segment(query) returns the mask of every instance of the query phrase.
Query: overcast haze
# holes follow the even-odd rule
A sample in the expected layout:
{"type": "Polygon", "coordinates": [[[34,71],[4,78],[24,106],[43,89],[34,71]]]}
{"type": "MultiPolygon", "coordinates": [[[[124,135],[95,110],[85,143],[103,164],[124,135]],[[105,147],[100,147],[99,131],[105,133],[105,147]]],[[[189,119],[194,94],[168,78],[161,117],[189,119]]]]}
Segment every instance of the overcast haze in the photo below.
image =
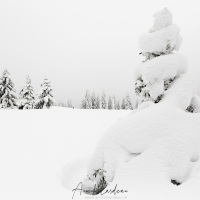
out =
{"type": "MultiPolygon", "coordinates": [[[[173,12],[173,22],[179,26],[181,30],[181,34],[184,40],[180,52],[187,56],[189,67],[198,83],[199,83],[200,67],[200,15],[198,1],[164,1],[160,0],[142,1],[92,0],[74,0],[70,1],[64,0],[0,0],[0,74],[5,67],[10,71],[18,93],[23,86],[26,75],[30,75],[36,94],[44,78],[48,77],[52,82],[56,102],[62,101],[65,102],[70,98],[75,106],[79,106],[84,95],[86,89],[93,90],[100,93],[104,89],[107,94],[114,94],[121,99],[128,91],[133,98],[133,79],[134,67],[141,62],[143,58],[139,56],[138,37],[147,31],[152,26],[154,13],[166,6],[173,12]]],[[[198,93],[200,93],[200,87],[198,87],[198,93]]]]}

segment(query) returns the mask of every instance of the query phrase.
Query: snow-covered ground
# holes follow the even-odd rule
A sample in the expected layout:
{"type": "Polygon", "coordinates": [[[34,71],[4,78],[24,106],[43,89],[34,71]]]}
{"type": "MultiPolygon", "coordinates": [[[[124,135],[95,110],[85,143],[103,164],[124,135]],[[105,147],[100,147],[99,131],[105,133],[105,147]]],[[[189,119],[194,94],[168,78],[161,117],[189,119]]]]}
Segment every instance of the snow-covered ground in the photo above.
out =
{"type": "MultiPolygon", "coordinates": [[[[67,200],[72,198],[72,191],[66,188],[75,187],[81,181],[86,170],[87,159],[91,156],[101,136],[112,124],[130,113],[130,111],[87,110],[71,109],[55,107],[56,108],[41,110],[0,110],[0,122],[1,126],[0,131],[0,200],[13,199],[24,199],[29,200],[36,199],[60,199],[67,200]],[[70,172],[70,176],[65,177],[65,171],[70,172]],[[69,166],[74,166],[72,171],[69,166]]],[[[82,196],[78,195],[74,198],[84,198],[84,193],[82,196]]]]}
{"type": "MultiPolygon", "coordinates": [[[[162,123],[165,116],[170,118],[169,113],[173,116],[169,126],[169,131],[175,129],[175,135],[171,134],[156,140],[152,144],[144,153],[134,158],[117,170],[115,180],[107,187],[113,190],[116,184],[119,189],[128,190],[128,193],[114,195],[112,194],[98,195],[97,199],[113,198],[130,199],[190,199],[200,199],[200,193],[198,188],[200,184],[200,161],[198,161],[200,153],[198,146],[199,140],[198,132],[190,136],[190,132],[195,132],[197,127],[200,126],[200,114],[191,114],[184,111],[165,108],[161,105],[155,105],[150,107],[130,115],[131,111],[119,110],[84,110],[61,108],[56,107],[51,109],[39,110],[0,110],[1,131],[0,136],[0,199],[4,200],[9,199],[56,199],[71,199],[73,194],[72,191],[82,180],[86,174],[86,167],[91,156],[104,132],[114,123],[127,116],[145,116],[144,113],[160,120],[158,123],[162,123]],[[174,179],[183,178],[183,184],[179,186],[173,185],[169,180],[174,177],[174,179]],[[163,108],[165,115],[160,118],[157,112],[162,113],[163,108]],[[184,134],[178,130],[185,130],[184,134]],[[182,176],[181,172],[186,173],[182,176]],[[194,125],[193,129],[190,124],[194,125]]],[[[81,194],[77,191],[73,199],[92,199],[97,197],[81,194]]],[[[148,127],[136,126],[140,129],[148,129],[148,127]]],[[[170,123],[168,119],[165,124],[170,123]]],[[[136,118],[136,122],[141,120],[136,118]]]]}

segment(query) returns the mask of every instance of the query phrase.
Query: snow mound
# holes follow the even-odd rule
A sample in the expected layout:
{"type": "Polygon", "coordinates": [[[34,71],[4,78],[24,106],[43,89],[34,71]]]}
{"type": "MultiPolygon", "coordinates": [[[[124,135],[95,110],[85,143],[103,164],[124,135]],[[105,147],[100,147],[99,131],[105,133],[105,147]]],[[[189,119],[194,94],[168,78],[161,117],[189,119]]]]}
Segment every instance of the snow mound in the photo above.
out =
{"type": "Polygon", "coordinates": [[[157,81],[160,80],[174,79],[177,76],[186,72],[187,70],[187,60],[184,55],[178,54],[169,54],[161,56],[160,56],[138,65],[135,71],[135,78],[143,76],[142,77],[145,84],[152,84],[157,81]]]}
{"type": "MultiPolygon", "coordinates": [[[[164,123],[160,124],[164,130],[158,130],[166,133],[157,138],[145,149],[141,155],[131,160],[120,167],[116,171],[114,179],[107,189],[113,188],[117,184],[122,188],[128,189],[129,193],[128,197],[132,196],[138,199],[188,199],[186,198],[180,198],[184,192],[187,197],[191,195],[198,200],[200,194],[197,194],[199,181],[200,169],[200,163],[199,159],[200,153],[200,132],[199,134],[200,126],[200,115],[189,114],[180,110],[176,109],[172,112],[169,107],[162,107],[163,111],[172,119],[167,122],[170,124],[164,123]],[[179,186],[174,185],[173,182],[179,183],[181,185],[179,186]],[[194,186],[193,191],[187,190],[194,186]],[[197,193],[196,197],[192,192],[197,193]],[[166,196],[162,195],[166,193],[166,196]]],[[[161,121],[155,121],[152,127],[157,123],[161,121]]]]}
{"type": "Polygon", "coordinates": [[[168,26],[172,25],[172,13],[166,8],[162,9],[164,10],[159,11],[156,13],[155,13],[153,17],[154,17],[153,27],[150,30],[150,32],[153,32],[159,30],[168,26]]]}
{"type": "Polygon", "coordinates": [[[148,31],[150,32],[143,35],[139,38],[139,46],[143,53],[153,53],[157,54],[164,53],[169,53],[173,51],[174,50],[178,51],[182,43],[182,38],[180,35],[180,31],[177,25],[172,24],[172,15],[170,11],[166,8],[164,8],[164,9],[154,14],[154,18],[153,27],[148,31]]]}
{"type": "MultiPolygon", "coordinates": [[[[88,167],[88,175],[91,176],[96,169],[101,169],[105,170],[106,179],[109,183],[107,190],[114,188],[116,184],[130,191],[130,195],[132,193],[138,197],[143,195],[144,188],[150,189],[154,194],[158,194],[158,187],[169,192],[173,191],[175,186],[171,183],[174,181],[182,185],[189,180],[191,176],[196,176],[197,172],[196,168],[200,154],[200,114],[191,114],[173,106],[161,102],[158,104],[154,104],[147,108],[133,114],[119,121],[108,130],[102,138],[97,147],[88,167]]],[[[177,187],[175,194],[179,195],[179,190],[177,187]]]]}
{"type": "MultiPolygon", "coordinates": [[[[187,61],[185,57],[183,55],[179,54],[169,54],[157,57],[156,57],[148,61],[141,64],[136,68],[135,73],[136,87],[139,91],[138,94],[139,101],[142,101],[143,99],[152,101],[156,101],[161,95],[165,95],[166,91],[169,88],[174,87],[174,83],[173,85],[174,80],[178,79],[181,75],[186,74],[187,74],[187,61]],[[145,96],[147,94],[150,96],[145,96]]],[[[192,83],[192,79],[188,77],[190,76],[189,75],[185,75],[189,78],[183,80],[187,81],[185,83],[181,80],[181,84],[184,84],[184,87],[188,88],[188,87],[192,90],[187,92],[189,92],[193,91],[192,87],[191,88],[192,83]]],[[[177,94],[181,92],[185,93],[181,87],[183,87],[179,84],[180,86],[176,89],[178,93],[177,94]]],[[[190,95],[189,96],[189,98],[193,98],[190,95]]],[[[187,97],[185,94],[180,95],[182,96],[184,95],[187,97]]],[[[187,107],[184,106],[185,110],[187,107]]],[[[189,105],[188,103],[187,106],[189,105]]]]}
{"type": "Polygon", "coordinates": [[[165,90],[165,95],[161,102],[170,105],[172,105],[185,111],[190,104],[191,104],[191,100],[193,97],[195,93],[194,92],[194,83],[189,73],[185,73],[181,75],[173,81],[170,87],[166,92],[165,90]]]}
{"type": "Polygon", "coordinates": [[[200,111],[200,97],[196,95],[192,98],[192,99],[188,108],[189,112],[195,113],[199,113],[200,111]]]}
{"type": "Polygon", "coordinates": [[[139,39],[139,46],[143,53],[144,52],[148,52],[157,53],[159,52],[166,53],[167,51],[170,52],[174,50],[178,51],[182,43],[182,39],[180,35],[180,31],[178,27],[175,25],[171,25],[167,27],[166,27],[154,32],[143,34],[139,39]]]}

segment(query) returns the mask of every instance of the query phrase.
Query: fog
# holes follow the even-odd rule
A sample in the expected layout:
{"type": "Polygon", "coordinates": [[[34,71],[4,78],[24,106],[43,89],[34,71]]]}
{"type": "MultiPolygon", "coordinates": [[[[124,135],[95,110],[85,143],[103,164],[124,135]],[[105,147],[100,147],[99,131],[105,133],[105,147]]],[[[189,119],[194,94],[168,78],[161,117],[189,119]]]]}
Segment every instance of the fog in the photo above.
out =
{"type": "Polygon", "coordinates": [[[128,91],[133,100],[134,73],[134,67],[141,62],[143,58],[139,54],[140,50],[138,46],[138,37],[147,31],[152,26],[153,20],[153,13],[167,6],[173,14],[173,20],[180,28],[184,42],[179,52],[187,56],[189,67],[197,83],[197,93],[200,93],[199,67],[200,63],[200,15],[198,1],[185,1],[181,0],[165,1],[159,0],[145,1],[141,1],[125,0],[127,1],[109,0],[73,0],[69,1],[65,0],[0,0],[0,74],[5,67],[10,71],[18,93],[23,86],[26,75],[30,75],[36,94],[45,76],[51,80],[54,91],[55,100],[65,102],[71,98],[73,105],[77,107],[79,106],[84,95],[86,89],[100,93],[104,90],[108,94],[112,95],[114,94],[120,99],[125,96],[128,91]]]}

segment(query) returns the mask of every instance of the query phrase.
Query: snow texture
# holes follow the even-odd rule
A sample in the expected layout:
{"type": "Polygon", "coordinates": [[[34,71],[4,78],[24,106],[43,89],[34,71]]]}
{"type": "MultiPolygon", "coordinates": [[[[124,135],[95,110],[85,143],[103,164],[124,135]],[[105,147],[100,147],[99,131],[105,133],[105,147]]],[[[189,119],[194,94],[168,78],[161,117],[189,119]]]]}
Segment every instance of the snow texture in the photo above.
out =
{"type": "MultiPolygon", "coordinates": [[[[75,188],[84,176],[86,171],[87,160],[90,156],[91,152],[95,147],[103,132],[112,124],[122,117],[126,116],[131,111],[123,110],[118,111],[98,110],[88,110],[53,107],[50,109],[37,109],[23,110],[13,109],[9,110],[1,109],[0,112],[1,129],[0,140],[0,186],[1,190],[0,197],[1,200],[46,200],[68,200],[72,199],[72,189],[75,188]],[[65,169],[72,170],[68,176],[62,178],[62,183],[66,186],[71,186],[70,190],[66,190],[61,183],[62,173],[66,172],[62,167],[68,164],[65,169]],[[80,159],[80,162],[71,165],[72,161],[80,159]]],[[[79,196],[85,199],[84,194],[77,193],[74,199],[78,199],[79,196]]]]}

